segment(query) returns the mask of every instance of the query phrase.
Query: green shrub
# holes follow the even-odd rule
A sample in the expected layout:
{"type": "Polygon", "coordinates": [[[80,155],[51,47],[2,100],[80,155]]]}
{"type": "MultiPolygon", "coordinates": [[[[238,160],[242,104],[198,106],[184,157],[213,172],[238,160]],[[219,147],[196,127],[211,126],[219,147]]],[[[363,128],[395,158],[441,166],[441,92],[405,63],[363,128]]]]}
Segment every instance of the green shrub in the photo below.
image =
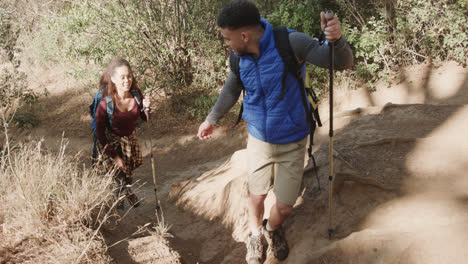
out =
{"type": "Polygon", "coordinates": [[[310,81],[309,85],[314,91],[319,98],[322,97],[329,88],[329,73],[328,69],[321,68],[313,65],[308,65],[307,68],[307,74],[309,75],[310,81]]]}
{"type": "Polygon", "coordinates": [[[437,61],[446,60],[454,60],[465,65],[468,48],[468,40],[467,27],[468,19],[467,0],[457,1],[446,0],[430,1],[424,1],[410,0],[401,3],[399,8],[396,10],[397,16],[396,29],[395,33],[399,32],[394,37],[396,48],[399,53],[400,63],[406,65],[418,62],[424,61],[429,57],[437,61]]]}
{"type": "Polygon", "coordinates": [[[0,106],[4,106],[11,105],[13,100],[18,100],[22,103],[28,104],[32,104],[36,102],[38,98],[38,94],[32,91],[32,89],[28,88],[27,77],[25,73],[19,71],[15,68],[11,69],[5,67],[0,73],[0,106]]]}
{"type": "MultiPolygon", "coordinates": [[[[219,46],[213,44],[217,41],[215,13],[220,5],[219,1],[213,1],[209,4],[192,1],[156,1],[142,0],[132,1],[128,0],[122,1],[113,0],[105,2],[93,0],[84,2],[80,1],[72,1],[69,8],[58,12],[46,20],[37,37],[40,41],[41,36],[56,32],[54,43],[43,43],[52,46],[60,46],[59,50],[55,48],[48,49],[54,53],[54,59],[64,61],[84,61],[91,64],[102,66],[106,64],[115,56],[119,55],[127,58],[134,67],[135,74],[143,89],[161,89],[168,95],[191,86],[197,75],[206,74],[219,68],[215,62],[219,60],[218,55],[219,46]]],[[[196,83],[201,87],[214,84],[211,80],[207,83],[196,83]]]]}
{"type": "Polygon", "coordinates": [[[431,59],[435,61],[454,60],[465,65],[468,48],[468,42],[466,26],[468,14],[466,0],[453,1],[449,0],[422,1],[418,0],[399,1],[395,6],[389,5],[390,1],[359,2],[339,0],[338,5],[344,15],[342,19],[344,34],[354,49],[355,59],[355,67],[358,78],[367,86],[372,87],[372,83],[378,79],[386,79],[392,71],[396,71],[401,67],[425,62],[431,59]]]}
{"type": "Polygon", "coordinates": [[[0,4],[0,50],[4,50],[6,54],[8,60],[12,63],[19,65],[17,60],[15,60],[15,54],[19,51],[16,44],[18,39],[19,33],[19,28],[15,22],[13,16],[13,11],[7,8],[0,4]]]}
{"type": "Polygon", "coordinates": [[[194,102],[188,107],[188,111],[190,114],[192,118],[194,118],[199,121],[203,121],[209,113],[209,112],[213,107],[216,102],[218,95],[214,94],[206,96],[204,95],[195,98],[194,102]]]}
{"type": "Polygon", "coordinates": [[[345,34],[349,42],[354,48],[354,53],[356,64],[356,71],[359,78],[369,85],[374,81],[383,77],[390,73],[391,67],[394,66],[391,62],[391,55],[389,54],[391,51],[390,36],[387,31],[384,19],[380,18],[371,17],[366,25],[364,25],[359,29],[358,27],[350,28],[345,28],[345,34]]]}
{"type": "MultiPolygon", "coordinates": [[[[0,109],[9,109],[7,119],[12,119],[14,125],[15,125],[19,128],[25,128],[31,126],[36,126],[39,124],[39,120],[36,114],[31,111],[31,107],[36,103],[40,95],[28,87],[27,78],[26,74],[17,70],[17,68],[4,68],[0,73],[0,109]]],[[[4,124],[3,123],[0,119],[0,124],[4,124]]]]}
{"type": "Polygon", "coordinates": [[[21,111],[14,114],[13,121],[15,123],[18,128],[22,129],[30,127],[30,126],[35,127],[39,124],[39,119],[33,112],[29,111],[21,111]]]}
{"type": "Polygon", "coordinates": [[[277,3],[272,13],[267,16],[268,20],[272,23],[273,26],[283,26],[303,32],[312,36],[318,37],[321,33],[320,22],[320,13],[324,8],[320,1],[309,0],[305,1],[300,1],[282,0],[277,3]]]}

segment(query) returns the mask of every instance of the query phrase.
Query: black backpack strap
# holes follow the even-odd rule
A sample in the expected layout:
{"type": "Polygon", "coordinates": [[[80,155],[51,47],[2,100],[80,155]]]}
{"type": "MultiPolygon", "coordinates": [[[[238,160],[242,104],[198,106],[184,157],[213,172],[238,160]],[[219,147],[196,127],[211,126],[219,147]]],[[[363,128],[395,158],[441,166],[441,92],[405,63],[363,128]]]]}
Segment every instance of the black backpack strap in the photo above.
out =
{"type": "Polygon", "coordinates": [[[287,90],[287,87],[285,82],[288,72],[290,72],[297,78],[301,91],[302,102],[303,104],[309,126],[310,126],[311,134],[315,131],[316,125],[312,117],[313,113],[312,107],[309,106],[306,92],[305,87],[304,81],[301,70],[303,64],[299,63],[293,51],[289,41],[289,33],[286,27],[277,27],[273,29],[276,48],[283,61],[284,65],[282,84],[281,100],[283,99],[285,94],[287,90]]]}
{"type": "Polygon", "coordinates": [[[278,27],[273,29],[274,37],[275,41],[275,45],[278,52],[283,61],[285,67],[284,68],[282,82],[282,87],[281,100],[283,99],[288,87],[287,87],[285,82],[288,72],[291,72],[298,80],[302,79],[302,75],[301,70],[302,64],[299,63],[291,47],[289,40],[289,33],[286,27],[278,27]]]}
{"type": "MultiPolygon", "coordinates": [[[[297,78],[301,91],[302,101],[307,118],[307,121],[310,126],[315,126],[311,117],[312,115],[311,110],[307,102],[306,92],[305,91],[304,82],[301,70],[303,64],[299,63],[294,53],[290,44],[289,37],[289,33],[286,27],[278,27],[273,29],[275,44],[277,50],[284,63],[284,68],[282,81],[282,85],[281,100],[283,99],[287,90],[286,82],[285,82],[288,72],[290,72],[297,78]]],[[[310,133],[313,133],[312,129],[310,133]]]]}
{"type": "MultiPolygon", "coordinates": [[[[245,97],[245,87],[244,87],[240,78],[240,74],[239,65],[240,59],[239,57],[235,55],[233,51],[231,51],[229,59],[229,63],[231,71],[235,74],[237,78],[239,83],[241,84],[243,97],[245,97]]],[[[243,103],[242,103],[236,123],[235,122],[234,127],[241,121],[243,112],[243,103]]]]}
{"type": "MultiPolygon", "coordinates": [[[[135,89],[131,89],[130,91],[133,96],[139,107],[141,112],[145,111],[144,110],[142,102],[142,97],[139,91],[135,89]]],[[[141,123],[139,119],[138,119],[136,123],[137,126],[140,130],[141,132],[141,123]]]]}
{"type": "Polygon", "coordinates": [[[130,91],[132,94],[138,105],[143,112],[142,102],[141,95],[139,91],[134,89],[130,90],[130,91]]]}
{"type": "Polygon", "coordinates": [[[231,51],[229,59],[229,63],[231,71],[240,79],[240,72],[239,65],[240,59],[239,57],[235,55],[233,51],[231,51]]]}
{"type": "Polygon", "coordinates": [[[307,99],[304,87],[304,82],[301,70],[303,64],[299,63],[293,51],[289,41],[289,34],[288,30],[284,27],[278,27],[273,29],[276,48],[283,61],[284,65],[282,84],[281,100],[283,99],[287,91],[287,87],[285,82],[288,72],[291,72],[297,79],[301,90],[302,104],[303,102],[305,112],[306,112],[308,124],[312,126],[311,110],[307,102],[307,99]]]}

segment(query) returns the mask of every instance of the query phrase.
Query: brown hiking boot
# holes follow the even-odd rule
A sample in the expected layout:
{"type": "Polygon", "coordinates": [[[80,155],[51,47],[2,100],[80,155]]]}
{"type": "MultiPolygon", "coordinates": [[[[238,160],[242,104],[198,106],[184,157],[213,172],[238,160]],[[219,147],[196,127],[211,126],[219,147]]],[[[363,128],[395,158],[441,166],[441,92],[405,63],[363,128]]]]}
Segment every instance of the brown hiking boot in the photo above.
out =
{"type": "Polygon", "coordinates": [[[124,202],[125,201],[122,200],[118,201],[118,202],[116,206],[117,209],[120,210],[124,210],[125,208],[124,202]]]}
{"type": "Polygon", "coordinates": [[[246,245],[247,249],[247,250],[246,258],[247,264],[262,264],[263,246],[262,240],[262,236],[260,233],[258,236],[254,236],[250,233],[248,237],[248,240],[246,245]]]}
{"type": "Polygon", "coordinates": [[[289,248],[285,237],[284,230],[280,225],[276,230],[272,231],[267,231],[266,226],[267,220],[265,219],[263,223],[264,228],[263,229],[265,238],[268,244],[268,252],[272,252],[277,259],[281,261],[285,260],[288,256],[289,252],[289,248]]]}
{"type": "Polygon", "coordinates": [[[128,201],[131,206],[135,207],[135,208],[140,206],[140,202],[138,198],[134,193],[129,190],[126,196],[126,197],[128,201]]]}

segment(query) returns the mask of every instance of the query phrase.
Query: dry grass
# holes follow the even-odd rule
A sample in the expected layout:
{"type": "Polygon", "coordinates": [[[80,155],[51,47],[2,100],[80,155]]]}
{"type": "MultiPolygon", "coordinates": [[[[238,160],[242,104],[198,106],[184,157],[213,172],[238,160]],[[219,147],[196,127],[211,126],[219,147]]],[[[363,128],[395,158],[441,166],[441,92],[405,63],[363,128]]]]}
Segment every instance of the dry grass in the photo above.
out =
{"type": "Polygon", "coordinates": [[[158,200],[158,208],[155,213],[155,214],[157,221],[156,225],[152,227],[152,230],[149,230],[151,235],[154,236],[158,236],[162,238],[171,238],[174,236],[168,232],[171,230],[172,225],[167,224],[164,217],[164,213],[162,208],[158,200]]]}
{"type": "MultiPolygon", "coordinates": [[[[82,167],[76,159],[65,154],[66,141],[62,139],[61,147],[57,154],[46,151],[41,142],[36,142],[11,146],[9,140],[8,134],[4,131],[3,136],[5,144],[0,150],[0,263],[108,263],[110,260],[106,252],[107,248],[99,232],[100,227],[108,218],[113,208],[112,178],[110,174],[103,174],[96,170],[82,167]]],[[[4,125],[9,123],[3,120],[4,125]]]]}

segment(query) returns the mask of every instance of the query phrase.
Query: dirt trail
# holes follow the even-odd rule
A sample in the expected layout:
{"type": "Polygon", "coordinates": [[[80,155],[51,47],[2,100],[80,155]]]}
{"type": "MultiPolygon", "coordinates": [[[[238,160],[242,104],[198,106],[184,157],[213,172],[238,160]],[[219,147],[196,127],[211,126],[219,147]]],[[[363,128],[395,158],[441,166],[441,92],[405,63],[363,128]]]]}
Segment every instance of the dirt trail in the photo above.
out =
{"type": "MultiPolygon", "coordinates": [[[[284,263],[464,263],[467,256],[468,236],[465,231],[468,224],[468,199],[466,170],[468,166],[468,142],[464,135],[468,125],[468,71],[448,63],[443,67],[433,70],[422,67],[412,69],[412,75],[405,78],[407,93],[403,84],[388,89],[382,88],[369,96],[361,90],[349,93],[337,104],[335,148],[336,171],[334,223],[337,228],[332,241],[327,240],[327,216],[328,188],[319,193],[317,183],[311,172],[305,174],[303,196],[298,200],[297,208],[285,224],[291,249],[290,256],[284,263]]],[[[173,193],[179,205],[207,218],[218,218],[233,229],[233,238],[237,241],[244,241],[247,234],[245,211],[246,194],[243,150],[239,151],[227,162],[186,184],[174,186],[173,193]]],[[[328,144],[320,144],[315,151],[322,187],[327,186],[328,168],[328,144]]],[[[244,245],[240,245],[220,263],[243,263],[244,245]]],[[[326,125],[319,132],[318,142],[328,142],[326,125]]],[[[276,263],[270,256],[265,263],[276,263]]],[[[271,192],[267,203],[271,204],[273,199],[271,192]]]]}
{"type": "MultiPolygon", "coordinates": [[[[314,151],[319,166],[320,192],[314,175],[308,171],[304,178],[304,190],[291,217],[285,222],[291,253],[285,263],[461,263],[467,258],[468,236],[466,232],[468,225],[468,145],[465,134],[468,124],[468,70],[448,62],[436,70],[423,65],[407,70],[391,88],[380,87],[370,95],[363,89],[351,92],[337,91],[335,123],[335,167],[336,175],[333,219],[337,230],[331,241],[327,236],[328,177],[328,130],[327,101],[323,102],[322,118],[325,124],[317,133],[314,151]]],[[[153,137],[159,187],[158,191],[166,222],[172,225],[169,246],[178,252],[182,263],[244,263],[245,249],[244,241],[247,235],[245,165],[243,150],[246,144],[246,129],[241,126],[234,131],[218,129],[214,139],[203,143],[195,138],[196,124],[190,124],[186,129],[191,134],[156,135],[157,127],[144,125],[142,143],[153,137]]],[[[42,118],[42,125],[31,132],[32,137],[44,137],[47,145],[54,147],[63,130],[70,143],[69,152],[84,151],[83,156],[89,155],[91,147],[87,109],[90,99],[90,93],[74,90],[58,93],[41,103],[61,102],[48,107],[42,118]]],[[[148,222],[155,223],[151,165],[148,156],[149,152],[144,146],[145,164],[136,171],[135,178],[143,185],[136,192],[145,201],[140,208],[131,210],[113,230],[106,230],[106,240],[110,244],[123,239],[148,222]]],[[[143,233],[108,250],[117,263],[174,263],[158,259],[153,250],[161,243],[143,233]]],[[[271,193],[267,199],[267,205],[271,204],[274,198],[271,193]]],[[[265,263],[276,263],[270,256],[265,263]]]]}

